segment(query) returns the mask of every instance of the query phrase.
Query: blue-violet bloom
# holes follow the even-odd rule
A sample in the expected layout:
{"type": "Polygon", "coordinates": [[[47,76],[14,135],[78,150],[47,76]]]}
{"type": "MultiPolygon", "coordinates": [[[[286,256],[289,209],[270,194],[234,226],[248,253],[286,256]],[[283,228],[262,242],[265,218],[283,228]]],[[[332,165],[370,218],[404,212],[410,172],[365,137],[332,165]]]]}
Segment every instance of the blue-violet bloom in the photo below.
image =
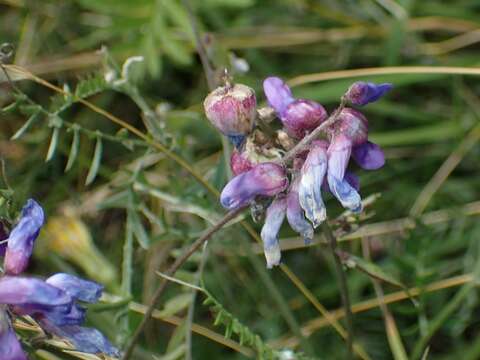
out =
{"type": "Polygon", "coordinates": [[[289,190],[287,196],[287,211],[286,209],[287,220],[289,224],[293,230],[301,235],[304,240],[304,244],[310,244],[313,239],[314,234],[314,230],[312,226],[309,221],[305,217],[304,212],[301,206],[299,199],[299,194],[300,178],[299,174],[295,174],[293,179],[289,190]]]}
{"type": "Polygon", "coordinates": [[[393,86],[390,83],[376,84],[369,82],[365,82],[359,81],[352,84],[348,90],[345,95],[347,99],[351,104],[359,106],[363,106],[369,103],[377,101],[381,97],[386,93],[391,90],[393,86]]]}
{"type": "Polygon", "coordinates": [[[9,319],[7,314],[5,310],[0,307],[0,351],[2,356],[1,359],[4,360],[28,360],[26,355],[22,349],[21,345],[13,330],[9,319]]]}
{"type": "Polygon", "coordinates": [[[259,195],[268,196],[273,196],[285,190],[288,185],[288,180],[286,172],[283,166],[270,162],[255,165],[251,170],[242,173],[234,177],[223,189],[220,197],[220,201],[223,207],[229,210],[240,208],[249,204],[259,195]]]}
{"type": "Polygon", "coordinates": [[[7,246],[4,263],[5,272],[8,274],[16,275],[24,271],[28,265],[29,260],[33,250],[34,243],[44,222],[44,212],[40,205],[33,199],[29,199],[24,207],[23,207],[19,221],[9,234],[7,246]]]}

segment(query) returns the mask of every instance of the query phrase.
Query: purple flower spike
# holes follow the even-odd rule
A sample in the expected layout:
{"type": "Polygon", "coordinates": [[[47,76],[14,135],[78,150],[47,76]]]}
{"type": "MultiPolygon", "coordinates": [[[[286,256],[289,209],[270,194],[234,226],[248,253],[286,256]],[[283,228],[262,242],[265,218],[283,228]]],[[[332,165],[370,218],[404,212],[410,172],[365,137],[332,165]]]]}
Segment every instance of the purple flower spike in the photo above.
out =
{"type": "Polygon", "coordinates": [[[375,170],[381,168],[385,163],[385,159],[384,154],[381,148],[377,145],[368,141],[353,148],[352,155],[358,165],[364,169],[369,170],[375,170]]]}
{"type": "Polygon", "coordinates": [[[327,179],[330,190],[335,197],[341,202],[342,206],[349,209],[354,212],[358,212],[361,211],[361,199],[358,193],[348,182],[344,177],[351,153],[352,147],[352,142],[346,135],[341,134],[334,137],[327,151],[328,157],[328,168],[327,179]]]}
{"type": "Polygon", "coordinates": [[[75,276],[69,274],[63,273],[59,273],[52,276],[46,280],[46,284],[47,283],[56,287],[64,291],[69,295],[78,300],[90,303],[94,303],[98,301],[101,295],[103,290],[103,286],[95,282],[84,280],[75,276]]]}
{"type": "Polygon", "coordinates": [[[28,360],[26,355],[23,351],[21,347],[20,343],[17,338],[11,327],[10,322],[4,310],[0,310],[0,352],[2,360],[28,360]]]}
{"type": "Polygon", "coordinates": [[[283,124],[288,134],[296,139],[300,139],[319,125],[326,119],[327,114],[323,106],[311,100],[297,99],[293,97],[290,89],[280,78],[274,77],[268,77],[263,84],[265,94],[270,105],[274,108],[283,124]]]}
{"type": "Polygon", "coordinates": [[[311,224],[306,219],[302,207],[300,206],[298,189],[300,184],[300,178],[298,177],[294,180],[293,180],[289,191],[287,197],[287,218],[288,222],[293,230],[300,234],[303,238],[306,245],[311,243],[314,235],[314,231],[311,224]]]}
{"type": "Polygon", "coordinates": [[[120,357],[120,351],[110,343],[106,337],[101,332],[96,329],[74,325],[60,326],[62,327],[56,326],[46,321],[41,321],[41,325],[50,332],[71,342],[75,349],[82,352],[94,354],[100,354],[102,353],[112,357],[120,357]]]}
{"type": "Polygon", "coordinates": [[[288,179],[284,168],[278,164],[272,163],[262,163],[257,165],[250,170],[235,177],[224,187],[220,197],[220,201],[223,207],[229,210],[236,209],[247,205],[253,201],[257,195],[273,196],[281,192],[287,188],[288,184],[288,179]]]}
{"type": "Polygon", "coordinates": [[[283,114],[287,107],[289,105],[295,101],[290,89],[280,78],[276,77],[269,77],[264,80],[263,85],[264,92],[271,107],[279,114],[283,114]]]}
{"type": "Polygon", "coordinates": [[[328,144],[324,141],[318,141],[313,143],[306,160],[301,169],[301,178],[299,186],[299,199],[301,206],[305,211],[305,215],[312,223],[315,228],[323,222],[326,218],[326,209],[321,194],[322,186],[327,170],[327,165],[328,161],[327,156],[327,150],[328,144]]]}
{"type": "Polygon", "coordinates": [[[210,122],[221,132],[228,137],[232,136],[234,140],[238,142],[237,136],[244,135],[248,135],[253,129],[256,116],[256,99],[254,90],[247,86],[240,84],[236,84],[233,86],[228,86],[220,87],[216,89],[208,95],[204,102],[205,113],[210,122]]]}
{"type": "Polygon", "coordinates": [[[346,94],[347,99],[349,100],[351,104],[359,106],[363,106],[369,103],[377,101],[381,97],[386,93],[392,89],[393,85],[389,83],[379,84],[378,85],[370,82],[364,82],[360,81],[355,83],[351,85],[346,94]]]}
{"type": "Polygon", "coordinates": [[[44,212],[40,205],[32,199],[29,199],[24,207],[23,207],[20,220],[10,233],[4,262],[5,272],[9,274],[17,275],[25,270],[28,264],[33,248],[34,243],[44,222],[44,212]]]}
{"type": "Polygon", "coordinates": [[[265,256],[267,263],[267,268],[271,268],[280,264],[281,256],[281,252],[278,240],[278,234],[285,217],[287,202],[283,196],[274,200],[268,208],[266,213],[265,222],[262,228],[261,235],[263,243],[265,256]]]}

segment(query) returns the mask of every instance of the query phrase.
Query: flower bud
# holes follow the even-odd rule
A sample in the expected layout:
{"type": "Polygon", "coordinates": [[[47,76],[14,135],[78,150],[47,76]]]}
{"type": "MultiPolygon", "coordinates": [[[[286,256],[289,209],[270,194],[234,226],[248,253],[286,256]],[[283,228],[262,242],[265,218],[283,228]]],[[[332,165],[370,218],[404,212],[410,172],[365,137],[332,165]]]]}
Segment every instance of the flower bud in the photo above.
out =
{"type": "Polygon", "coordinates": [[[281,118],[283,124],[288,134],[296,139],[300,139],[320,125],[327,117],[327,113],[321,104],[308,100],[298,99],[287,106],[281,118]]]}
{"type": "Polygon", "coordinates": [[[224,86],[216,89],[208,95],[204,102],[205,113],[210,122],[221,132],[225,135],[235,137],[247,135],[253,130],[256,114],[256,99],[254,90],[245,85],[240,84],[236,84],[232,86],[224,86]]]}
{"type": "Polygon", "coordinates": [[[12,230],[9,235],[7,248],[4,261],[5,273],[10,274],[17,275],[24,271],[28,265],[29,260],[33,250],[33,246],[36,239],[44,222],[44,212],[40,205],[32,199],[29,199],[22,210],[20,220],[12,230]]]}
{"type": "Polygon", "coordinates": [[[93,303],[97,302],[101,295],[103,290],[103,286],[97,283],[79,278],[75,276],[69,274],[63,273],[58,273],[48,278],[45,282],[58,288],[66,292],[66,293],[74,298],[84,302],[93,303]]]}
{"type": "Polygon", "coordinates": [[[311,100],[297,99],[294,98],[289,87],[279,78],[275,77],[269,77],[263,82],[264,91],[270,105],[275,109],[287,132],[291,136],[297,139],[303,138],[306,134],[314,129],[322,123],[327,118],[327,114],[323,106],[311,100]]]}
{"type": "Polygon", "coordinates": [[[351,108],[344,108],[341,112],[339,116],[337,121],[332,125],[331,132],[332,138],[338,135],[342,135],[346,137],[351,141],[353,146],[359,145],[367,141],[368,137],[368,121],[364,115],[358,111],[351,108]]]}
{"type": "Polygon", "coordinates": [[[281,192],[287,188],[288,184],[288,179],[285,169],[280,165],[273,163],[262,163],[255,166],[250,170],[235,177],[223,188],[220,199],[222,206],[229,210],[236,209],[247,205],[253,201],[255,197],[260,195],[267,196],[273,196],[281,192]]]}
{"type": "Polygon", "coordinates": [[[346,99],[352,104],[359,106],[363,106],[369,103],[377,101],[381,97],[387,92],[391,90],[393,86],[389,83],[377,84],[379,85],[369,82],[365,82],[359,81],[352,84],[345,94],[346,99]]]}

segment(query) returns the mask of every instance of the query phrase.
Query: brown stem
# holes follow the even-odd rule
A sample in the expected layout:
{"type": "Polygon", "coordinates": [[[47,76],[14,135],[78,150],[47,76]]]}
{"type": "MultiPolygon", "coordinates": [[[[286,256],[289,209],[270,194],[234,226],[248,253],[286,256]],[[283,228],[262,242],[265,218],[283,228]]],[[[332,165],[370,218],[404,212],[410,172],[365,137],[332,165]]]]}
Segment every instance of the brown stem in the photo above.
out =
{"type": "MultiPolygon", "coordinates": [[[[204,235],[199,238],[179,257],[176,260],[167,270],[165,274],[172,277],[178,269],[189,259],[191,255],[205,243],[215,233],[223,227],[227,223],[241,213],[245,208],[239,208],[228,213],[218,222],[212,227],[208,229],[204,235]]],[[[142,320],[142,321],[135,331],[128,345],[122,358],[122,360],[127,360],[131,358],[134,348],[147,324],[148,324],[151,319],[152,314],[159,299],[165,290],[168,283],[166,279],[163,279],[161,283],[155,292],[142,320]]]]}
{"type": "Polygon", "coordinates": [[[353,348],[354,335],[353,318],[353,313],[352,315],[350,300],[348,287],[345,274],[342,263],[342,260],[337,250],[337,241],[327,221],[325,221],[322,226],[323,228],[323,232],[328,241],[332,255],[334,259],[335,267],[339,283],[340,290],[343,306],[345,310],[348,334],[347,343],[349,359],[354,359],[353,348]]]}

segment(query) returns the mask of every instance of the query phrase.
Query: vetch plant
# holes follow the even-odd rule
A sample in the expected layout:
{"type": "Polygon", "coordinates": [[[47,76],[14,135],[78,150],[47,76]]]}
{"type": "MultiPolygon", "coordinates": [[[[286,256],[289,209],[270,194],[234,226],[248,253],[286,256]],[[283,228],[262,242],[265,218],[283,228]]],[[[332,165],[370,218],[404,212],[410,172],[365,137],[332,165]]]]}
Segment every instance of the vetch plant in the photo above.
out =
{"type": "Polygon", "coordinates": [[[351,156],[362,169],[375,170],[381,168],[385,162],[383,151],[375,144],[368,140],[368,120],[361,112],[345,105],[362,106],[377,100],[391,89],[392,85],[358,82],[353,84],[342,97],[340,105],[329,118],[323,106],[311,100],[295,99],[290,89],[279,77],[268,77],[263,84],[265,95],[269,104],[280,121],[280,127],[273,137],[255,126],[254,114],[258,117],[267,111],[255,111],[256,102],[253,90],[241,84],[220,87],[209,94],[204,103],[206,116],[236,147],[230,163],[234,177],[223,189],[220,199],[221,205],[230,211],[255,204],[257,200],[269,203],[261,235],[268,269],[280,264],[281,258],[278,234],[285,216],[292,228],[302,236],[307,244],[312,240],[314,230],[327,219],[327,210],[322,196],[329,191],[345,208],[357,213],[362,211],[362,206],[358,178],[348,170],[351,156]]]}

